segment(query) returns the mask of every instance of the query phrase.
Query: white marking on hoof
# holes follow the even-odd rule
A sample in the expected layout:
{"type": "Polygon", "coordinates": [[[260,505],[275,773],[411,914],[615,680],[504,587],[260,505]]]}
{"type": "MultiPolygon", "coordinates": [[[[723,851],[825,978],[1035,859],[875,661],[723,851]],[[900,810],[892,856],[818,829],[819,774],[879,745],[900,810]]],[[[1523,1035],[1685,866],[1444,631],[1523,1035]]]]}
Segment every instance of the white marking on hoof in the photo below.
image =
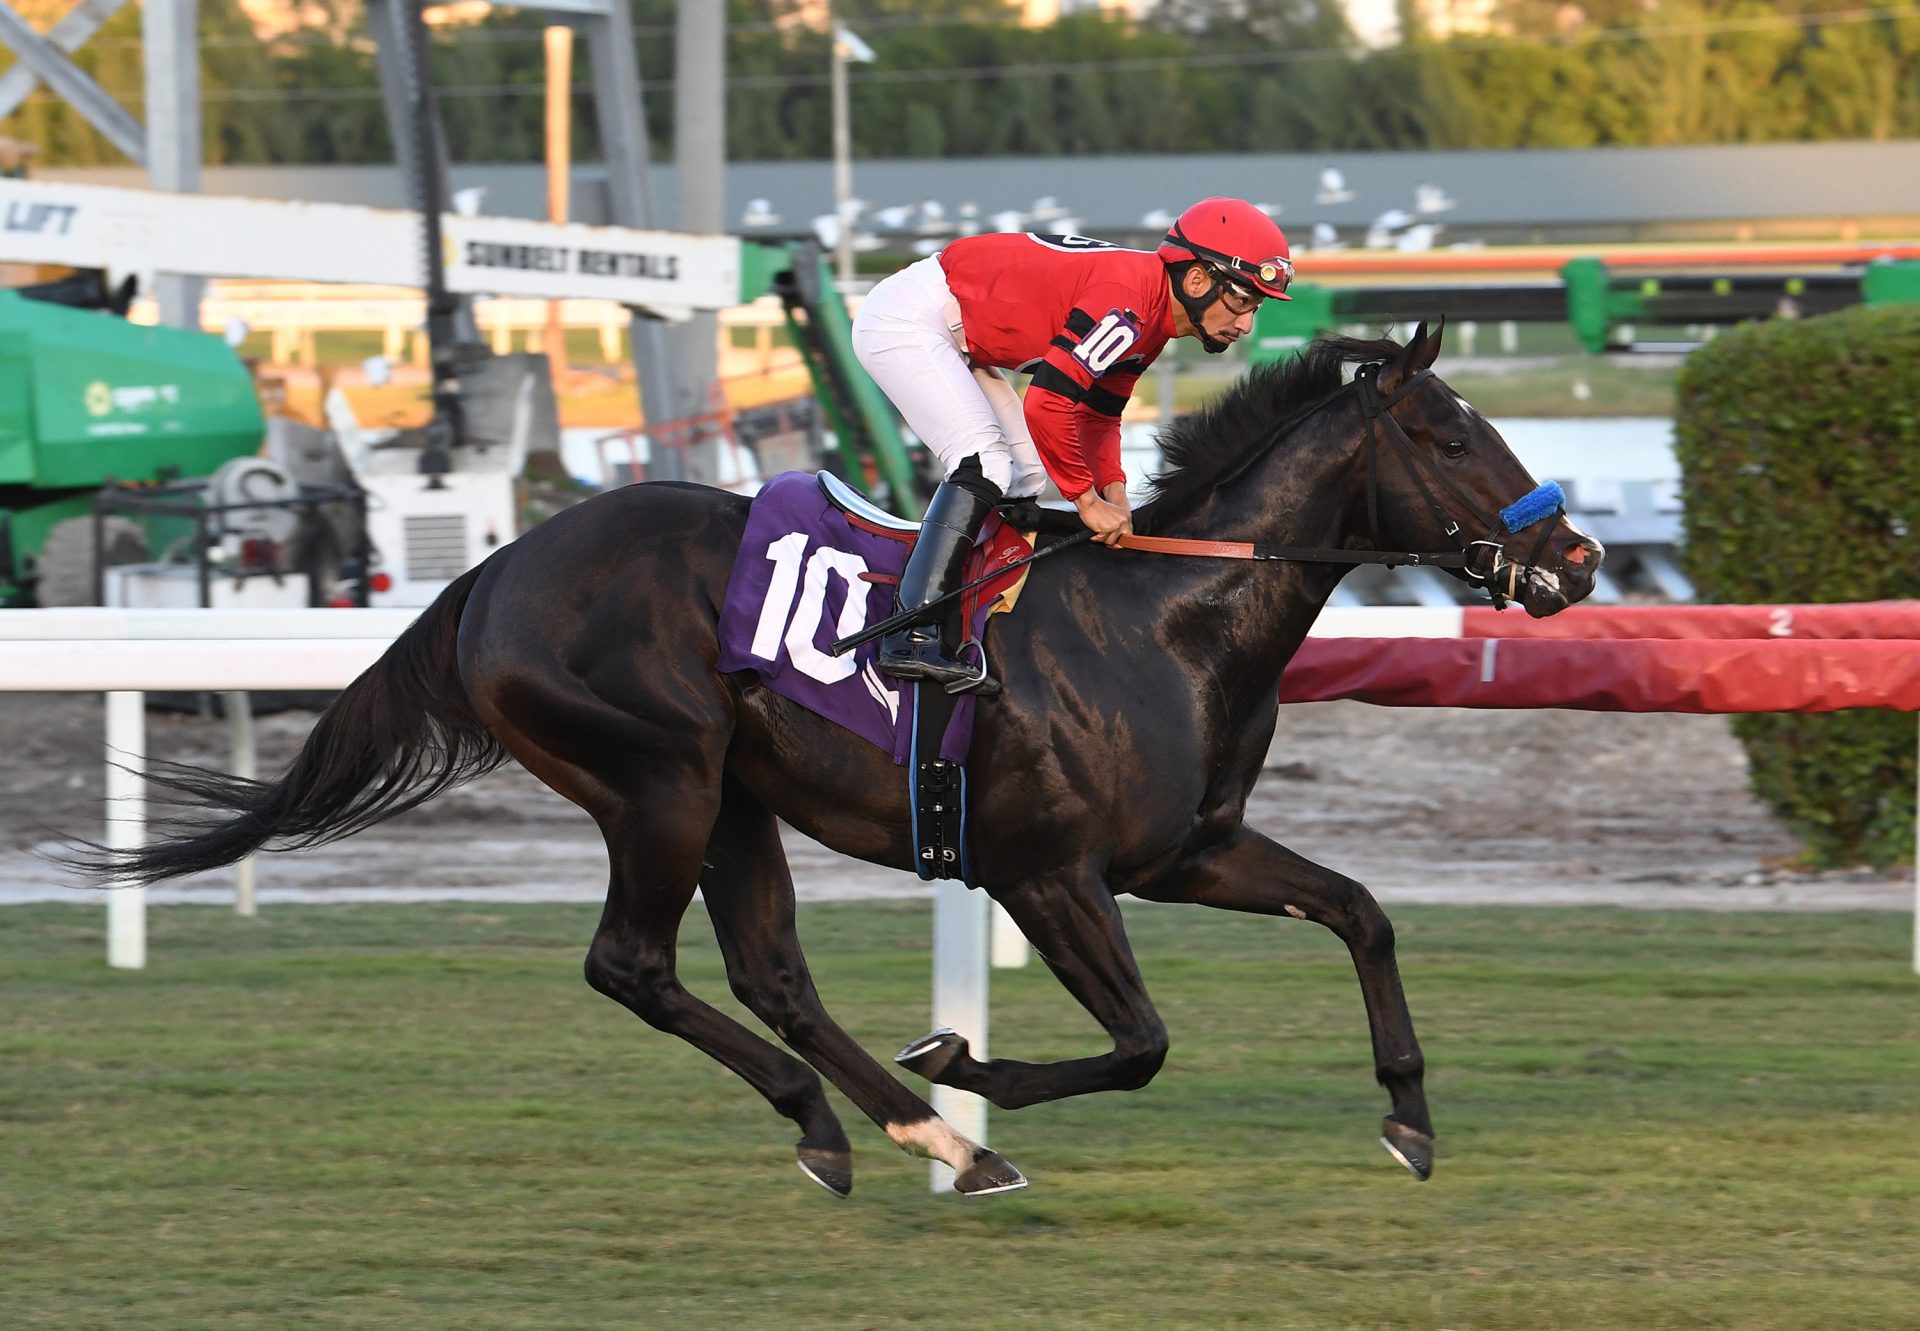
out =
{"type": "Polygon", "coordinates": [[[1291,904],[1287,904],[1283,907],[1287,914],[1297,919],[1307,919],[1306,913],[1300,908],[1291,904]]]}
{"type": "Polygon", "coordinates": [[[903,1048],[895,1055],[895,1062],[903,1063],[929,1051],[941,1044],[946,1037],[956,1036],[957,1032],[950,1028],[944,1027],[933,1031],[903,1048]]]}
{"type": "Polygon", "coordinates": [[[959,1173],[972,1164],[978,1149],[976,1145],[955,1131],[941,1119],[936,1116],[910,1124],[888,1124],[885,1129],[889,1137],[904,1151],[911,1155],[940,1161],[959,1173]]]}
{"type": "Polygon", "coordinates": [[[1025,1189],[1029,1186],[1029,1182],[1023,1175],[1017,1181],[998,1186],[978,1189],[960,1194],[969,1197],[978,1197],[992,1195],[1025,1189]]]}

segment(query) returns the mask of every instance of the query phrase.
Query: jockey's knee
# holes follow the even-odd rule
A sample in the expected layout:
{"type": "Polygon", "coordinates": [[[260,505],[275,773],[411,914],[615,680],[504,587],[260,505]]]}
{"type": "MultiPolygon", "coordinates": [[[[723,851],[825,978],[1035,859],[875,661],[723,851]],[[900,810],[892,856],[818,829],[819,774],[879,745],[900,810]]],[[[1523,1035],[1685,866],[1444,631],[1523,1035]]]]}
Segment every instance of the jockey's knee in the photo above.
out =
{"type": "Polygon", "coordinates": [[[1010,467],[1011,481],[1004,488],[1009,498],[1030,498],[1040,494],[1049,480],[1043,466],[1035,464],[1030,466],[1010,467]]]}
{"type": "Polygon", "coordinates": [[[994,493],[987,497],[994,498],[1013,493],[1008,487],[1013,479],[1011,456],[1003,440],[956,459],[948,459],[950,465],[946,479],[968,489],[969,472],[994,488],[994,493]]]}

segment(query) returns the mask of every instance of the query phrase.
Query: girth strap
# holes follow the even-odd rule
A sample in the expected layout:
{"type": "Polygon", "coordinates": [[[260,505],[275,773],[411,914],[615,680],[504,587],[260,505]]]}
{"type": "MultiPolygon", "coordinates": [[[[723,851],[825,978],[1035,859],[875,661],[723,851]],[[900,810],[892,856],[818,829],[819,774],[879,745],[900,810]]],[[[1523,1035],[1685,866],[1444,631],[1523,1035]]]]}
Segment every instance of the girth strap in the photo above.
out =
{"type": "Polygon", "coordinates": [[[966,773],[963,764],[941,756],[942,740],[958,699],[936,686],[917,680],[907,686],[911,690],[913,735],[907,769],[915,870],[921,880],[960,879],[974,887],[966,845],[966,773]]]}

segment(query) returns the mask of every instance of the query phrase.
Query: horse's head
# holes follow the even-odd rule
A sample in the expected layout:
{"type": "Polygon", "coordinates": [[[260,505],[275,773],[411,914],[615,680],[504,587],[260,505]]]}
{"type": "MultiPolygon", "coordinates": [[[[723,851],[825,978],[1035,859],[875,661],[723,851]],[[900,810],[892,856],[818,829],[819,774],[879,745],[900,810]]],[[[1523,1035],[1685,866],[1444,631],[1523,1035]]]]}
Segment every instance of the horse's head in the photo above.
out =
{"type": "Polygon", "coordinates": [[[1489,590],[1497,605],[1513,599],[1535,618],[1551,615],[1590,594],[1605,550],[1566,519],[1558,485],[1538,486],[1489,421],[1431,372],[1443,337],[1444,320],[1429,333],[1424,321],[1398,354],[1375,366],[1362,366],[1355,378],[1368,433],[1364,460],[1368,473],[1370,523],[1376,547],[1425,552],[1459,548],[1466,556],[1465,567],[1448,571],[1489,590]]]}

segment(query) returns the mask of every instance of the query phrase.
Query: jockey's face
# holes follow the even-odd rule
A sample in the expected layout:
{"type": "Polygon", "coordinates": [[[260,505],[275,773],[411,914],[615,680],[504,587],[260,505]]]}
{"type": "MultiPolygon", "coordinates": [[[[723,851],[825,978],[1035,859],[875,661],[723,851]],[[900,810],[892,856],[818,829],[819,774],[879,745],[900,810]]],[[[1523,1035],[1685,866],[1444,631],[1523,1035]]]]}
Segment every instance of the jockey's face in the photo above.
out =
{"type": "Polygon", "coordinates": [[[1218,278],[1206,265],[1196,263],[1187,268],[1181,280],[1184,292],[1191,298],[1200,298],[1219,280],[1220,296],[1209,303],[1202,312],[1200,327],[1196,328],[1182,303],[1174,302],[1173,316],[1176,336],[1201,337],[1229,345],[1250,332],[1261,299],[1257,294],[1218,278]]]}

